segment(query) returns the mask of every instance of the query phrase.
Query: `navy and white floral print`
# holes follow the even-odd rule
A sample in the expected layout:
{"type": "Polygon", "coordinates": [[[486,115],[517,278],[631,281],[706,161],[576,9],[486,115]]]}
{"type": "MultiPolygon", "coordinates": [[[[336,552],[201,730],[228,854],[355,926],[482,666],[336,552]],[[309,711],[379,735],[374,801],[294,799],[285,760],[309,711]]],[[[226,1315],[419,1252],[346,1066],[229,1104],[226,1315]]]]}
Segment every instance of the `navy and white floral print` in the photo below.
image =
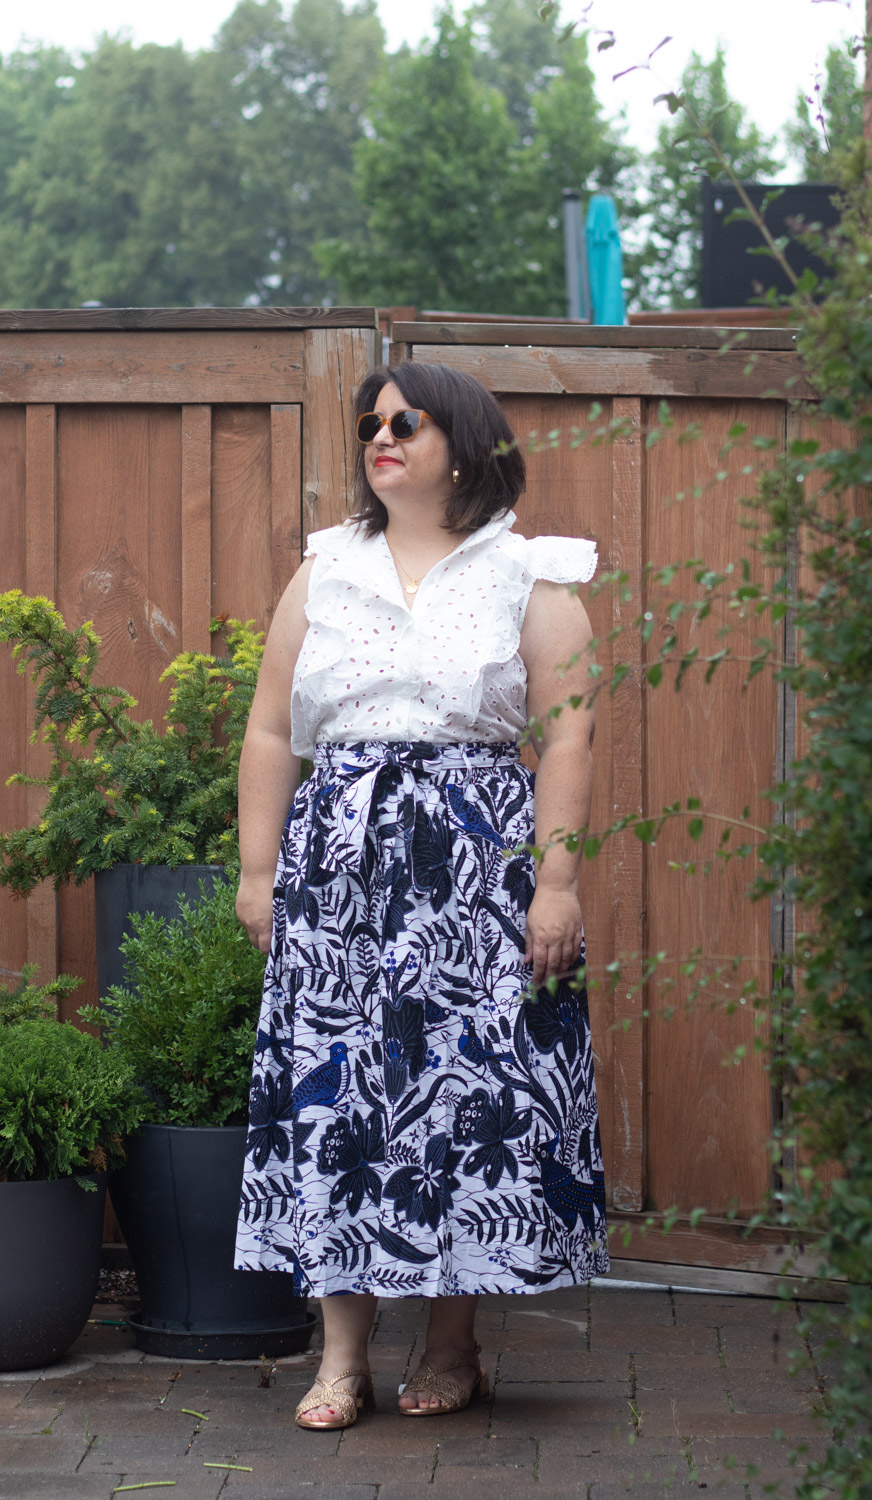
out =
{"type": "Polygon", "coordinates": [[[513,745],[373,743],[317,745],[314,772],[298,791],[286,825],[276,880],[273,935],[257,1042],[236,1261],[238,1268],[288,1270],[311,1295],[369,1291],[388,1296],[532,1291],[585,1281],[608,1270],[602,1167],[586,995],[571,982],[528,995],[524,929],[535,881],[535,861],[522,847],[533,840],[532,778],[513,745]]]}

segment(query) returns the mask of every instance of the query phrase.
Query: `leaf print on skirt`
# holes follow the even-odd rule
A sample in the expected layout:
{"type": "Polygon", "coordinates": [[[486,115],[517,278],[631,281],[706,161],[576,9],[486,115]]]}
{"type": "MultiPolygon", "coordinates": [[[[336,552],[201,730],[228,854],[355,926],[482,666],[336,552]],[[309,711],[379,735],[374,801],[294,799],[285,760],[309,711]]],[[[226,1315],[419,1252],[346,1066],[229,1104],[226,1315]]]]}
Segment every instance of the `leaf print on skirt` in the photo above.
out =
{"type": "Polygon", "coordinates": [[[516,1293],[577,1284],[608,1270],[604,1183],[585,992],[561,985],[528,1001],[524,945],[525,911],[535,883],[532,777],[514,745],[316,745],[314,770],[295,797],[285,828],[275,881],[274,926],[258,1032],[236,1260],[239,1270],[287,1270],[311,1296],[367,1291],[384,1296],[516,1293]]]}
{"type": "Polygon", "coordinates": [[[483,1171],[485,1184],[490,1190],[498,1187],[504,1171],[515,1182],[518,1176],[518,1159],[506,1142],[526,1136],[532,1122],[532,1108],[516,1111],[515,1096],[511,1087],[505,1084],[495,1101],[481,1088],[470,1099],[461,1099],[455,1119],[454,1138],[482,1143],[466,1157],[462,1168],[468,1175],[483,1171]]]}
{"type": "Polygon", "coordinates": [[[453,1149],[449,1135],[432,1136],[426,1145],[423,1162],[403,1167],[392,1175],[385,1187],[385,1196],[395,1200],[398,1211],[404,1214],[408,1222],[436,1229],[440,1221],[453,1205],[452,1192],[459,1187],[459,1179],[453,1175],[462,1158],[462,1153],[453,1149]]]}
{"type": "Polygon", "coordinates": [[[272,1155],[281,1163],[288,1162],[291,1150],[290,1128],[293,1117],[293,1082],[290,1070],[284,1070],[277,1076],[269,1074],[254,1079],[250,1099],[250,1127],[246,1144],[247,1151],[251,1153],[256,1170],[262,1170],[272,1155]]]}
{"type": "Polygon", "coordinates": [[[326,1175],[333,1175],[338,1171],[342,1173],[330,1191],[330,1204],[334,1205],[345,1200],[349,1214],[354,1215],[359,1211],[365,1195],[377,1206],[381,1202],[382,1192],[381,1180],[373,1165],[384,1162],[385,1153],[382,1116],[375,1110],[365,1122],[355,1109],[350,1124],[346,1117],[340,1117],[328,1127],[321,1139],[317,1160],[318,1170],[326,1175]]]}

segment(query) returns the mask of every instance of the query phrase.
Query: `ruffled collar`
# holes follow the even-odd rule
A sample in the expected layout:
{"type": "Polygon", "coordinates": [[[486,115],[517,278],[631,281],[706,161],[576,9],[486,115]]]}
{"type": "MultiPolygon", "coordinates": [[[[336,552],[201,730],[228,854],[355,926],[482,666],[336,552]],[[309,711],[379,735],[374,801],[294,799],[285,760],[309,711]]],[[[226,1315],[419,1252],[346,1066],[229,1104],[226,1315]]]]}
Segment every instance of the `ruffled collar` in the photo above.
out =
{"type": "MultiPolygon", "coordinates": [[[[378,580],[377,591],[392,602],[400,604],[410,616],[413,612],[407,598],[385,534],[382,532],[368,540],[372,548],[372,562],[378,569],[378,580]]],[[[451,564],[458,558],[506,533],[514,524],[517,518],[513,511],[509,511],[502,517],[489,521],[466,537],[428,571],[421,583],[439,569],[451,564]]],[[[343,523],[343,527],[353,527],[355,523],[351,520],[343,523]]],[[[370,578],[371,587],[374,581],[370,578]]]]}

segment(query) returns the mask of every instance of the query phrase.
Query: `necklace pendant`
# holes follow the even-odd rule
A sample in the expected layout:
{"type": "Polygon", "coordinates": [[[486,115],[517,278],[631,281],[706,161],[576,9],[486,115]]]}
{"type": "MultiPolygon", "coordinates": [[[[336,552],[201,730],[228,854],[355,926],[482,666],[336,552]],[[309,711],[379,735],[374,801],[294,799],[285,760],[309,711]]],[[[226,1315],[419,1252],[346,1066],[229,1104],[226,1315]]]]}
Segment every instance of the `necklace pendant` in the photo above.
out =
{"type": "Polygon", "coordinates": [[[408,594],[413,595],[417,593],[419,586],[418,582],[414,581],[404,586],[404,591],[408,594]]]}

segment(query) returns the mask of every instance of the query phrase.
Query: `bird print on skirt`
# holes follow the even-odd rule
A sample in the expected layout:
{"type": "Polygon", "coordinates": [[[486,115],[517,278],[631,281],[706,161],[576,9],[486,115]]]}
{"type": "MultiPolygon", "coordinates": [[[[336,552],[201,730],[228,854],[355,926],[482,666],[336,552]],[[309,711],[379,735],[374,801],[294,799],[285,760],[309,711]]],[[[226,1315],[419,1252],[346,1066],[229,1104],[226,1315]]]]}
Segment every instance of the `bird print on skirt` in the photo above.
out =
{"type": "Polygon", "coordinates": [[[532,779],[513,745],[368,744],[316,746],[315,771],[297,794],[286,825],[275,885],[274,926],[256,1047],[236,1259],[237,1268],[289,1270],[302,1290],[317,1295],[357,1291],[390,1296],[532,1291],[581,1282],[608,1269],[604,1184],[585,988],[566,980],[531,997],[524,958],[526,913],[534,890],[532,779]]]}

